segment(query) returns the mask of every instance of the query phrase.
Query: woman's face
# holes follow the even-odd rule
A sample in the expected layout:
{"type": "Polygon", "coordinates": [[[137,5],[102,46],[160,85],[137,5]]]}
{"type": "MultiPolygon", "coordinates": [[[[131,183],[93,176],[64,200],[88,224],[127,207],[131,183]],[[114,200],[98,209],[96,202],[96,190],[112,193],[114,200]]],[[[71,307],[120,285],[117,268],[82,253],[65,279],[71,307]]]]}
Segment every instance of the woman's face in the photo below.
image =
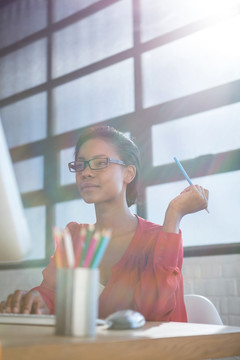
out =
{"type": "MultiPolygon", "coordinates": [[[[108,167],[100,170],[91,170],[88,165],[82,172],[76,173],[76,181],[78,189],[85,202],[90,203],[98,203],[114,201],[121,198],[125,200],[125,194],[127,183],[127,167],[110,162],[108,167]]],[[[123,160],[119,156],[115,148],[111,143],[99,138],[94,139],[90,139],[83,144],[79,150],[76,160],[89,160],[99,156],[103,156],[119,160],[123,160]]]]}

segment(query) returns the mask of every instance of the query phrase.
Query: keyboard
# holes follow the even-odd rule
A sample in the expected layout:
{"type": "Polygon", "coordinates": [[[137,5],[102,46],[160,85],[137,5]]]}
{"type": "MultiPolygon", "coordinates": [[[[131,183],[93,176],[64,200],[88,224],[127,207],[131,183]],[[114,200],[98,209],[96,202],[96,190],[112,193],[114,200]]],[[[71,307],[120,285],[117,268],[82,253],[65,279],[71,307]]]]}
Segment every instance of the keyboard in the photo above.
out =
{"type": "MultiPolygon", "coordinates": [[[[56,320],[55,315],[47,315],[27,314],[17,314],[9,313],[11,314],[5,313],[1,313],[0,316],[0,324],[31,325],[32,325],[55,326],[56,320]]],[[[105,325],[105,321],[97,318],[96,325],[105,325]]]]}
{"type": "Polygon", "coordinates": [[[1,313],[0,316],[0,324],[15,324],[15,325],[19,324],[24,325],[24,324],[29,325],[36,325],[51,326],[55,326],[55,315],[47,315],[27,314],[16,314],[10,313],[12,314],[5,313],[1,313]]]}

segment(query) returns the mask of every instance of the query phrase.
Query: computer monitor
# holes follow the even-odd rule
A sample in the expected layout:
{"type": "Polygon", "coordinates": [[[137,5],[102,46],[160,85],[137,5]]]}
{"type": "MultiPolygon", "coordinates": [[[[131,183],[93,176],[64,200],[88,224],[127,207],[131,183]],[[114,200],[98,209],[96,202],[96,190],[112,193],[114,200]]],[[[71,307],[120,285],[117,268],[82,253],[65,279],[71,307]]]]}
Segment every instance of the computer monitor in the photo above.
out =
{"type": "Polygon", "coordinates": [[[31,248],[30,234],[26,218],[25,217],[24,210],[13,167],[4,132],[1,119],[0,117],[0,263],[14,263],[23,260],[31,248]]]}

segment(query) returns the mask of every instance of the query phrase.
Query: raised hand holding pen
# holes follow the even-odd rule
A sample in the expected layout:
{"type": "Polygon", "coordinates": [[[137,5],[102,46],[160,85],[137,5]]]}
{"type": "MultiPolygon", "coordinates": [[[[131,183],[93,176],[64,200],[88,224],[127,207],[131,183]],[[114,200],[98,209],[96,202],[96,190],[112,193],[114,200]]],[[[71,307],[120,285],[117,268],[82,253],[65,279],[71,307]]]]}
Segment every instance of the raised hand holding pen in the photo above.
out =
{"type": "Polygon", "coordinates": [[[179,197],[180,195],[179,203],[183,204],[182,209],[182,214],[184,215],[197,212],[201,210],[205,210],[207,206],[208,202],[208,190],[207,190],[202,187],[198,185],[191,185],[183,190],[180,194],[179,197]]]}
{"type": "MultiPolygon", "coordinates": [[[[208,196],[207,198],[205,190],[201,187],[197,185],[193,185],[193,184],[187,173],[180,162],[175,156],[174,159],[180,170],[183,174],[190,185],[195,187],[195,188],[203,198],[206,201],[208,201],[208,196]]],[[[209,213],[209,211],[206,206],[205,210],[209,213]]]]}
{"type": "MultiPolygon", "coordinates": [[[[183,190],[181,193],[170,202],[166,212],[164,221],[163,226],[163,231],[169,232],[178,233],[181,220],[185,215],[197,212],[201,210],[207,209],[208,203],[209,191],[198,185],[193,185],[191,182],[191,185],[183,190]]],[[[185,174],[183,175],[187,178],[185,174]]],[[[191,181],[188,176],[189,181],[191,181]]]]}

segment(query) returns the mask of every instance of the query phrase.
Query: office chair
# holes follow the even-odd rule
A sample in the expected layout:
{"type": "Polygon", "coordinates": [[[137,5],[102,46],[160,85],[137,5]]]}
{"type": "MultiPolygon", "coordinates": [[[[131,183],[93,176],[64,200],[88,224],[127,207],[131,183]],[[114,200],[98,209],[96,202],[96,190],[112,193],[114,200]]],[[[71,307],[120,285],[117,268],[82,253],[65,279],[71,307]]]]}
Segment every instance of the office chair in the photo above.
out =
{"type": "Polygon", "coordinates": [[[219,314],[215,306],[210,300],[203,296],[199,295],[191,294],[186,294],[188,295],[184,295],[185,306],[187,312],[188,322],[193,323],[212,324],[219,325],[223,325],[223,323],[219,314]]]}

